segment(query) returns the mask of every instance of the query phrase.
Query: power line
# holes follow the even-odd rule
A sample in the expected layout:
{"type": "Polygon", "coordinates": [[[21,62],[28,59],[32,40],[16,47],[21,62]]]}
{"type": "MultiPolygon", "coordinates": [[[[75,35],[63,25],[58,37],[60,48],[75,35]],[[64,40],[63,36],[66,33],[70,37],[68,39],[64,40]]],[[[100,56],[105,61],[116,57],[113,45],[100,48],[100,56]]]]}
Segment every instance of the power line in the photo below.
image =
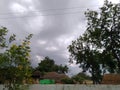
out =
{"type": "MultiPolygon", "coordinates": [[[[88,9],[85,7],[69,7],[67,8],[59,8],[55,9],[57,8],[45,9],[41,9],[38,11],[29,11],[32,12],[44,12],[55,11],[66,10],[79,9],[88,9]]],[[[12,11],[11,12],[5,13],[0,13],[0,15],[6,15],[13,14],[12,11]]],[[[21,12],[16,12],[16,14],[19,14],[21,12]]],[[[97,6],[92,6],[95,7],[97,6]]],[[[14,14],[15,14],[15,13],[14,12],[14,14]]]]}
{"type": "Polygon", "coordinates": [[[44,14],[36,15],[28,16],[16,17],[10,17],[0,18],[1,19],[10,19],[23,18],[36,16],[55,16],[62,15],[75,14],[83,13],[80,11],[78,12],[71,12],[59,13],[48,14],[44,14]]]}
{"type": "MultiPolygon", "coordinates": [[[[14,17],[15,16],[11,17],[4,17],[0,18],[1,20],[10,19],[23,18],[37,16],[57,16],[62,15],[75,14],[83,13],[84,10],[80,10],[76,12],[70,12],[58,13],[54,13],[54,12],[51,14],[47,13],[49,14],[40,14],[28,16],[14,17]]],[[[50,9],[41,9],[41,11],[29,11],[31,12],[38,12],[47,11],[45,12],[50,11],[58,11],[63,10],[61,11],[66,10],[74,10],[72,9],[77,10],[82,8],[80,7],[70,7],[66,8],[60,8],[54,9],[56,8],[50,9]]],[[[21,14],[19,13],[14,13],[11,12],[7,13],[0,13],[0,15],[4,15],[17,14],[21,14]]],[[[94,7],[95,7],[95,6],[94,5],[94,7]]],[[[85,7],[84,6],[84,8],[85,8],[85,7]]],[[[87,10],[87,9],[86,8],[86,10],[87,10]]],[[[32,14],[33,14],[34,13],[32,13],[32,14]]],[[[35,13],[35,14],[36,14],[37,13],[35,13]]]]}

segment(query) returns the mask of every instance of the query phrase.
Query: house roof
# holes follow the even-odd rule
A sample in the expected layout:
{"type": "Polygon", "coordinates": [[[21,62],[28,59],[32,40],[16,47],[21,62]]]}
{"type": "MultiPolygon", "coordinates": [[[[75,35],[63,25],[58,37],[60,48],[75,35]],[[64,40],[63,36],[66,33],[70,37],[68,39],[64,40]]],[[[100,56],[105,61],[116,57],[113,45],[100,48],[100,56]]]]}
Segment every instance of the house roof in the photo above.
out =
{"type": "Polygon", "coordinates": [[[120,84],[120,74],[105,74],[103,77],[102,84],[120,84]]]}
{"type": "Polygon", "coordinates": [[[43,78],[48,79],[52,79],[56,81],[57,82],[61,82],[61,80],[65,78],[69,78],[67,75],[63,74],[59,74],[55,72],[50,72],[46,73],[43,77],[43,78]]]}

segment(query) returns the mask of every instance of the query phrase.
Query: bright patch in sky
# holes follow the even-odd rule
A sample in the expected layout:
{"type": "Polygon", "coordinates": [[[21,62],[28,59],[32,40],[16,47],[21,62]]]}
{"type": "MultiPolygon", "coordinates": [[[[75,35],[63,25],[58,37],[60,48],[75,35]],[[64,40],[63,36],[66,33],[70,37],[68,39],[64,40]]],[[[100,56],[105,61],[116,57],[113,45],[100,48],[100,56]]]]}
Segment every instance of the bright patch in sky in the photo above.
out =
{"type": "Polygon", "coordinates": [[[38,63],[42,62],[40,61],[43,60],[43,57],[39,55],[36,55],[34,59],[34,62],[31,63],[35,66],[34,67],[38,66],[38,63]]]}
{"type": "Polygon", "coordinates": [[[47,44],[46,43],[46,41],[40,40],[38,40],[38,44],[43,45],[47,44]]]}
{"type": "Polygon", "coordinates": [[[35,17],[30,17],[32,18],[28,20],[28,24],[26,24],[26,28],[28,28],[26,30],[31,33],[34,34],[39,34],[41,30],[42,32],[42,29],[41,29],[43,25],[44,17],[42,16],[33,16],[35,17]]]}
{"type": "Polygon", "coordinates": [[[58,50],[58,48],[54,46],[51,46],[44,48],[48,51],[54,51],[58,50]]]}
{"type": "Polygon", "coordinates": [[[105,4],[104,3],[104,0],[98,0],[98,4],[101,5],[105,4]]]}
{"type": "Polygon", "coordinates": [[[36,55],[37,60],[40,61],[44,58],[43,57],[38,55],[36,55]]]}
{"type": "Polygon", "coordinates": [[[24,23],[26,31],[29,33],[35,34],[39,34],[42,29],[40,28],[44,25],[43,24],[44,17],[39,15],[41,15],[41,12],[37,12],[38,11],[35,6],[36,5],[32,4],[32,0],[24,0],[26,1],[23,0],[21,1],[22,3],[15,2],[11,4],[10,9],[13,11],[14,15],[19,16],[20,19],[24,19],[22,17],[26,18],[25,19],[24,23]],[[22,2],[28,3],[28,5],[27,5],[22,2]],[[32,12],[35,11],[36,11],[36,12],[32,12]]]}
{"type": "Polygon", "coordinates": [[[32,3],[32,0],[21,0],[22,2],[31,3],[32,3]]]}
{"type": "Polygon", "coordinates": [[[15,15],[24,15],[25,13],[26,11],[27,13],[27,9],[25,7],[18,3],[13,3],[10,8],[11,8],[15,15]]]}
{"type": "Polygon", "coordinates": [[[120,0],[108,0],[114,3],[119,3],[120,1],[120,0]]]}
{"type": "Polygon", "coordinates": [[[68,36],[70,35],[66,36],[62,36],[58,38],[57,37],[57,41],[59,45],[60,46],[66,45],[65,46],[65,47],[69,45],[70,44],[73,39],[74,41],[74,36],[68,36]]]}

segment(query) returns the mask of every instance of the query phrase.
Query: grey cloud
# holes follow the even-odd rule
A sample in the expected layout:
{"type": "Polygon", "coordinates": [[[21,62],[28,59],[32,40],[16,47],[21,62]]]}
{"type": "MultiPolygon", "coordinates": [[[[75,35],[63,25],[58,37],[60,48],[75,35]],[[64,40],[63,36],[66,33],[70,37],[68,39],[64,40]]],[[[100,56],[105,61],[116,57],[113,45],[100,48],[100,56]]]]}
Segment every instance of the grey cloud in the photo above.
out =
{"type": "MultiPolygon", "coordinates": [[[[36,66],[39,61],[37,60],[36,55],[41,56],[43,57],[48,56],[53,59],[54,59],[57,64],[67,64],[69,60],[67,56],[65,55],[68,55],[67,50],[67,45],[70,43],[63,43],[67,40],[72,40],[71,37],[78,37],[85,29],[86,22],[85,21],[84,10],[85,12],[87,8],[94,8],[99,4],[97,0],[53,0],[31,0],[32,2],[33,3],[28,3],[23,0],[0,0],[0,11],[3,12],[13,12],[11,11],[10,10],[10,5],[15,2],[25,7],[28,11],[27,13],[23,13],[24,15],[19,16],[21,15],[16,16],[14,13],[10,14],[6,14],[10,16],[9,17],[13,17],[13,19],[8,19],[0,20],[0,24],[3,26],[6,26],[10,31],[10,33],[14,33],[18,36],[16,37],[22,38],[29,34],[30,33],[34,33],[34,35],[32,39],[31,40],[31,50],[32,50],[31,54],[32,58],[31,61],[33,66],[36,66]],[[43,11],[47,9],[53,9],[68,8],[70,7],[79,7],[81,8],[76,8],[68,10],[69,9],[63,10],[51,10],[43,11]],[[59,48],[53,51],[45,49],[48,47],[53,47],[59,48]],[[35,9],[35,12],[34,12],[30,9],[30,5],[34,11],[35,9]],[[23,17],[21,16],[26,16],[23,18],[14,18],[17,17],[23,17]],[[53,15],[55,14],[63,14],[65,15],[53,15]],[[72,13],[70,14],[64,14],[65,13],[72,13]],[[62,41],[57,40],[60,38],[62,41]],[[80,13],[75,13],[75,12],[79,12],[80,13]]],[[[72,73],[75,73],[74,69],[76,68],[76,72],[78,72],[79,71],[78,66],[72,67],[73,66],[69,66],[71,70],[72,73]]],[[[4,18],[1,16],[0,14],[0,18],[4,18]]],[[[3,15],[5,16],[3,17],[8,17],[8,16],[3,15]]]]}
{"type": "Polygon", "coordinates": [[[51,9],[54,8],[52,9],[56,8],[67,7],[69,3],[69,1],[67,0],[39,0],[41,5],[43,8],[44,9],[51,9]]]}

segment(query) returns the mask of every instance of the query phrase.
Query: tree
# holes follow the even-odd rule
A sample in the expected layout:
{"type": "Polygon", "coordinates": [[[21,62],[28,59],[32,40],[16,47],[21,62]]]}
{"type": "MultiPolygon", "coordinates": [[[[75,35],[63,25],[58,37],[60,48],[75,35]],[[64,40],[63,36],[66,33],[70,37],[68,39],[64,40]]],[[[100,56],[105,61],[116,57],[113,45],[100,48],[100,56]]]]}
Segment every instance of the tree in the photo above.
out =
{"type": "Polygon", "coordinates": [[[60,81],[64,84],[75,84],[73,80],[74,79],[68,78],[64,78],[60,81]]]}
{"type": "Polygon", "coordinates": [[[94,84],[100,83],[101,81],[102,73],[100,72],[102,72],[101,68],[103,67],[100,67],[101,63],[100,58],[101,55],[98,51],[91,48],[90,47],[88,43],[85,43],[84,40],[83,42],[81,38],[78,39],[72,42],[71,46],[70,44],[68,48],[71,55],[70,58],[70,62],[71,62],[75,60],[76,60],[76,64],[80,64],[80,68],[84,69],[83,70],[83,72],[87,72],[87,70],[90,74],[91,72],[92,79],[94,84]]]}
{"type": "Polygon", "coordinates": [[[43,60],[37,65],[40,65],[36,68],[40,71],[43,72],[51,72],[53,69],[54,63],[55,65],[54,60],[50,59],[49,57],[45,57],[44,60],[43,60]]]}
{"type": "Polygon", "coordinates": [[[72,80],[78,83],[83,84],[84,81],[87,80],[91,80],[91,77],[87,75],[82,72],[83,73],[79,73],[76,75],[72,76],[72,80]]]}
{"type": "Polygon", "coordinates": [[[8,32],[8,30],[4,27],[0,29],[0,45],[3,50],[4,48],[4,51],[0,53],[0,78],[3,84],[5,84],[6,87],[10,90],[14,90],[19,89],[19,85],[23,83],[23,80],[27,80],[31,75],[30,68],[30,53],[29,55],[30,51],[30,47],[29,45],[30,43],[30,39],[32,36],[32,34],[31,34],[27,37],[19,44],[18,45],[13,43],[14,40],[15,42],[15,36],[14,34],[7,39],[6,36],[8,32]]]}
{"type": "Polygon", "coordinates": [[[61,73],[67,73],[68,72],[68,68],[65,64],[65,66],[55,64],[54,60],[49,58],[50,57],[46,57],[37,65],[39,66],[35,69],[39,70],[39,71],[44,73],[45,72],[53,72],[53,71],[61,73]]]}
{"type": "Polygon", "coordinates": [[[108,67],[110,72],[116,72],[116,68],[119,73],[120,69],[120,4],[113,4],[110,2],[109,2],[106,0],[103,6],[100,10],[101,10],[100,13],[95,11],[88,11],[86,14],[86,16],[88,20],[88,26],[86,31],[83,37],[83,40],[94,45],[94,48],[99,49],[101,49],[101,52],[103,56],[103,58],[105,62],[108,67]]]}
{"type": "Polygon", "coordinates": [[[64,74],[68,72],[68,68],[66,64],[64,67],[61,63],[61,65],[57,65],[58,71],[56,72],[63,73],[64,73],[64,74]]]}
{"type": "Polygon", "coordinates": [[[95,83],[99,83],[101,80],[102,75],[107,71],[111,72],[111,73],[120,71],[120,5],[118,4],[113,4],[110,2],[109,2],[106,0],[102,8],[100,8],[100,12],[88,10],[85,14],[87,18],[87,28],[84,34],[80,36],[77,40],[73,41],[71,45],[70,44],[68,48],[71,55],[71,61],[76,60],[77,62],[75,63],[80,64],[80,66],[85,72],[88,71],[91,73],[93,82],[95,83]]]}

